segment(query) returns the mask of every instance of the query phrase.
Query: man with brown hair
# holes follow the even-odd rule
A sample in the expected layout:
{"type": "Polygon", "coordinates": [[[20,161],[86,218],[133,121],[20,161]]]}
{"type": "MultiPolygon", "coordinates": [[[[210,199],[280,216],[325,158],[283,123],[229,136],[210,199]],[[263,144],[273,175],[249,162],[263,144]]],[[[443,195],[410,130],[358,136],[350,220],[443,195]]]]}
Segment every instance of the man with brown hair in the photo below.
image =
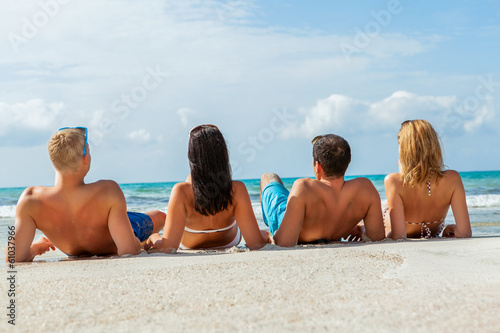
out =
{"type": "Polygon", "coordinates": [[[261,177],[261,199],[264,221],[269,228],[277,245],[287,247],[294,246],[301,243],[308,243],[320,241],[327,242],[350,236],[378,241],[385,238],[385,234],[382,215],[380,196],[370,180],[363,178],[358,178],[347,181],[344,180],[344,175],[351,160],[350,146],[342,137],[332,134],[317,136],[313,141],[313,166],[316,179],[304,178],[296,180],[290,193],[284,186],[279,176],[268,172],[261,177]],[[361,220],[365,221],[362,235],[356,227],[361,220]]]}
{"type": "Polygon", "coordinates": [[[163,228],[165,220],[165,214],[156,210],[146,214],[128,213],[124,195],[117,183],[109,180],[101,180],[95,183],[85,184],[84,179],[90,168],[91,158],[87,140],[88,136],[87,129],[83,127],[62,128],[53,135],[49,142],[49,154],[56,171],[55,187],[29,187],[23,192],[16,207],[15,230],[15,262],[32,261],[35,256],[46,252],[55,246],[68,255],[73,256],[123,254],[139,254],[142,243],[147,239],[152,232],[157,232],[163,228]],[[36,229],[41,230],[48,238],[43,237],[32,243],[36,229]]]}

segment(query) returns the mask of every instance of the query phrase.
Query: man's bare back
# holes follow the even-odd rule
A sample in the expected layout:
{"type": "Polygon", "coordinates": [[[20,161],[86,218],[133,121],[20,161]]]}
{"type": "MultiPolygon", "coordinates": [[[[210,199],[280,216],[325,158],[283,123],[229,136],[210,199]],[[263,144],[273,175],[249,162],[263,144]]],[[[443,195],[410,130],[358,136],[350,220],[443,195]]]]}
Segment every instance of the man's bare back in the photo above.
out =
{"type": "Polygon", "coordinates": [[[365,178],[361,178],[345,181],[344,175],[351,160],[350,147],[346,140],[336,134],[319,135],[312,140],[313,150],[313,168],[316,179],[304,178],[296,180],[289,194],[278,175],[270,173],[263,174],[261,181],[261,199],[264,222],[268,225],[277,245],[284,246],[293,246],[299,243],[308,243],[320,240],[330,241],[349,236],[358,238],[364,235],[373,240],[380,240],[385,238],[380,199],[378,192],[370,181],[365,178]],[[364,221],[365,231],[355,233],[355,228],[362,219],[364,221]]]}
{"type": "Polygon", "coordinates": [[[367,236],[373,240],[380,240],[384,238],[384,231],[379,194],[371,182],[365,178],[359,178],[347,181],[340,179],[329,181],[304,178],[295,181],[288,198],[285,214],[281,225],[274,235],[276,244],[282,246],[293,246],[299,243],[309,243],[319,240],[332,241],[348,236],[360,221],[364,220],[367,236]]]}
{"type": "Polygon", "coordinates": [[[138,237],[147,239],[152,232],[157,232],[164,226],[165,214],[158,211],[146,214],[128,213],[124,195],[117,183],[113,181],[105,180],[89,184],[83,182],[90,168],[91,161],[90,150],[87,143],[87,128],[64,128],[55,133],[49,141],[49,154],[54,165],[56,173],[55,187],[29,187],[24,191],[19,200],[16,209],[15,232],[13,244],[9,243],[8,250],[15,250],[15,262],[32,261],[35,256],[46,252],[55,246],[68,255],[77,256],[81,255],[136,254],[140,251],[141,243],[138,237]],[[47,236],[32,243],[37,228],[47,236]],[[134,222],[134,229],[130,223],[134,222]]]}
{"type": "MultiPolygon", "coordinates": [[[[140,243],[133,236],[132,226],[125,224],[114,229],[117,218],[128,222],[125,199],[118,185],[112,181],[100,181],[89,185],[83,184],[73,188],[41,187],[31,187],[25,190],[18,203],[19,218],[29,224],[34,224],[25,227],[31,229],[35,227],[42,231],[50,240],[52,244],[68,255],[74,256],[99,254],[103,255],[117,253],[117,247],[111,234],[111,230],[123,237],[128,238],[128,243],[135,244],[140,243]],[[119,229],[129,229],[127,233],[119,229]]],[[[16,228],[18,235],[20,228],[16,228]]]]}

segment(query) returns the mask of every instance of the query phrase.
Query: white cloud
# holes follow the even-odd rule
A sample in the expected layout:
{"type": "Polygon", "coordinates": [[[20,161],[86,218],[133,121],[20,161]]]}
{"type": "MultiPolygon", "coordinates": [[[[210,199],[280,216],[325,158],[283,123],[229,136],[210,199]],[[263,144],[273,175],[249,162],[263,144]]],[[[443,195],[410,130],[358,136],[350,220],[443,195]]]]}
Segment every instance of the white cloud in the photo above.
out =
{"type": "MultiPolygon", "coordinates": [[[[398,130],[402,121],[409,119],[425,119],[429,121],[438,129],[446,129],[449,121],[447,116],[454,112],[458,112],[457,105],[457,98],[453,96],[420,96],[404,91],[397,91],[387,98],[371,103],[340,95],[333,95],[325,99],[319,100],[314,107],[303,109],[298,111],[303,115],[303,119],[289,125],[283,132],[283,137],[305,137],[310,138],[323,133],[343,133],[364,134],[390,132],[398,130]]],[[[493,105],[492,101],[480,107],[474,112],[467,115],[460,114],[462,121],[457,125],[461,129],[467,131],[477,130],[487,120],[492,120],[494,115],[493,105]]]]}
{"type": "Polygon", "coordinates": [[[493,97],[489,96],[486,99],[485,104],[469,111],[469,119],[464,121],[464,128],[469,132],[473,132],[479,129],[482,125],[495,122],[495,112],[494,101],[493,97]]]}
{"type": "MultiPolygon", "coordinates": [[[[426,118],[446,126],[445,112],[452,112],[457,96],[471,93],[478,70],[471,60],[465,74],[451,62],[447,66],[427,65],[430,59],[443,59],[442,36],[428,35],[433,31],[442,31],[427,26],[410,34],[399,33],[399,24],[383,30],[348,61],[340,48],[341,42],[353,42],[352,29],[321,22],[300,23],[286,13],[277,24],[265,10],[274,6],[251,0],[152,0],[137,2],[88,0],[84,2],[68,1],[50,21],[14,52],[7,38],[0,39],[0,102],[0,149],[20,145],[20,139],[31,138],[21,144],[32,147],[45,145],[50,133],[63,126],[88,126],[95,156],[147,154],[155,148],[178,158],[160,160],[158,169],[171,170],[170,180],[185,177],[186,165],[178,162],[185,157],[186,129],[199,123],[214,123],[220,126],[234,146],[259,132],[268,122],[275,108],[298,109],[301,120],[284,130],[287,137],[313,136],[320,132],[393,133],[405,118],[426,118]],[[142,85],[147,67],[157,68],[170,74],[158,88],[148,92],[147,99],[118,113],[115,101],[120,100],[135,87],[142,85]],[[144,146],[125,144],[128,140],[149,144],[144,146]],[[403,91],[381,99],[400,89],[417,92],[413,94],[403,91]],[[426,95],[447,95],[440,98],[426,95]]],[[[48,0],[32,2],[9,0],[0,14],[0,28],[6,38],[10,33],[22,34],[24,24],[40,11],[40,3],[48,0]]],[[[491,128],[495,109],[482,103],[474,114],[458,115],[460,131],[481,131],[488,123],[491,128]]],[[[264,168],[283,160],[282,156],[261,157],[267,150],[260,151],[256,161],[264,168]]],[[[100,160],[99,164],[114,177],[116,159],[100,160]]],[[[293,140],[282,142],[276,140],[276,150],[284,152],[293,140]]],[[[13,157],[6,173],[10,177],[17,170],[13,157]]],[[[253,166],[247,166],[245,176],[253,176],[253,166]]],[[[367,15],[374,5],[368,4],[364,6],[367,15]]],[[[365,25],[352,21],[352,27],[365,25]]],[[[163,180],[161,174],[150,175],[163,180]]],[[[319,4],[314,10],[323,10],[319,4]]]]}
{"type": "Polygon", "coordinates": [[[16,130],[30,131],[35,129],[35,131],[52,129],[57,119],[60,119],[64,112],[64,103],[47,103],[40,99],[33,99],[23,103],[7,104],[0,101],[0,119],[3,119],[0,123],[0,136],[16,130]]]}
{"type": "Polygon", "coordinates": [[[179,115],[181,122],[184,127],[187,127],[189,123],[192,116],[196,115],[197,112],[195,110],[188,108],[182,108],[178,110],[177,113],[179,115]]]}
{"type": "MultiPolygon", "coordinates": [[[[339,46],[341,42],[351,40],[352,36],[332,34],[296,29],[278,29],[267,27],[251,26],[248,20],[257,11],[250,1],[203,1],[195,0],[173,1],[151,0],[146,4],[130,2],[125,7],[121,1],[105,1],[90,0],[83,3],[73,1],[63,6],[45,27],[41,27],[36,35],[20,45],[17,53],[7,46],[0,63],[11,64],[23,64],[16,73],[47,73],[47,65],[51,64],[49,74],[67,78],[105,78],[109,73],[127,79],[141,69],[146,58],[150,65],[159,64],[169,65],[187,76],[195,75],[201,78],[208,74],[219,73],[218,80],[231,78],[245,70],[256,75],[283,62],[287,65],[290,61],[312,65],[311,58],[319,61],[330,60],[345,68],[346,60],[339,46]],[[51,47],[47,48],[45,43],[50,43],[51,47]]],[[[352,63],[353,67],[366,62],[366,58],[381,58],[385,61],[391,57],[407,56],[423,52],[433,43],[427,39],[399,34],[382,34],[375,38],[369,47],[364,48],[352,63]]],[[[14,1],[9,9],[0,13],[0,22],[4,21],[2,30],[22,35],[24,20],[40,9],[28,7],[14,1]]],[[[295,70],[306,70],[301,66],[293,66],[295,70]]]]}
{"type": "Polygon", "coordinates": [[[146,130],[144,129],[140,129],[132,132],[128,135],[129,139],[137,143],[144,144],[150,142],[151,138],[151,134],[146,130]]]}

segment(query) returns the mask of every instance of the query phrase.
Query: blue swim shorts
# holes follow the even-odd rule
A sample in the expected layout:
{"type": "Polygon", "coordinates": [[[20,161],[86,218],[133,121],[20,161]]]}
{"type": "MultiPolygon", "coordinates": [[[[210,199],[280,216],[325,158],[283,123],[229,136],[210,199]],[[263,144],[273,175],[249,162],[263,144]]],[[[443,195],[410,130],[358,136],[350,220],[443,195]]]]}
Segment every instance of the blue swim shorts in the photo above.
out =
{"type": "Polygon", "coordinates": [[[127,212],[129,219],[135,235],[142,243],[147,240],[152,233],[154,225],[151,217],[145,214],[141,213],[131,212],[127,212]]]}
{"type": "Polygon", "coordinates": [[[282,222],[285,213],[288,196],[289,192],[284,185],[278,182],[271,182],[266,186],[262,192],[261,200],[261,204],[264,222],[269,228],[273,236],[277,230],[282,222]]]}

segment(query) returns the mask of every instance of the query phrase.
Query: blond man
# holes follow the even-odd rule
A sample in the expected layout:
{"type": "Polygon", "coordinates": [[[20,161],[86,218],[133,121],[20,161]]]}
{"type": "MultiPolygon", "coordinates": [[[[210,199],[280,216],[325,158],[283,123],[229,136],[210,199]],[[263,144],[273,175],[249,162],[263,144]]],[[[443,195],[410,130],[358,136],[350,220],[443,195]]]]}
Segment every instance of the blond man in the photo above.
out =
{"type": "Polygon", "coordinates": [[[142,242],[153,232],[158,232],[164,226],[165,214],[156,210],[146,214],[128,213],[124,195],[117,183],[109,180],[101,180],[95,183],[85,184],[84,179],[90,169],[91,157],[87,141],[88,131],[83,126],[74,128],[62,128],[53,135],[49,142],[49,154],[56,171],[55,185],[51,187],[29,187],[23,192],[16,207],[15,230],[15,256],[16,262],[32,261],[36,255],[40,255],[56,247],[68,255],[73,256],[139,254],[142,242]],[[42,237],[33,243],[36,229],[42,231],[48,238],[42,237]]]}

